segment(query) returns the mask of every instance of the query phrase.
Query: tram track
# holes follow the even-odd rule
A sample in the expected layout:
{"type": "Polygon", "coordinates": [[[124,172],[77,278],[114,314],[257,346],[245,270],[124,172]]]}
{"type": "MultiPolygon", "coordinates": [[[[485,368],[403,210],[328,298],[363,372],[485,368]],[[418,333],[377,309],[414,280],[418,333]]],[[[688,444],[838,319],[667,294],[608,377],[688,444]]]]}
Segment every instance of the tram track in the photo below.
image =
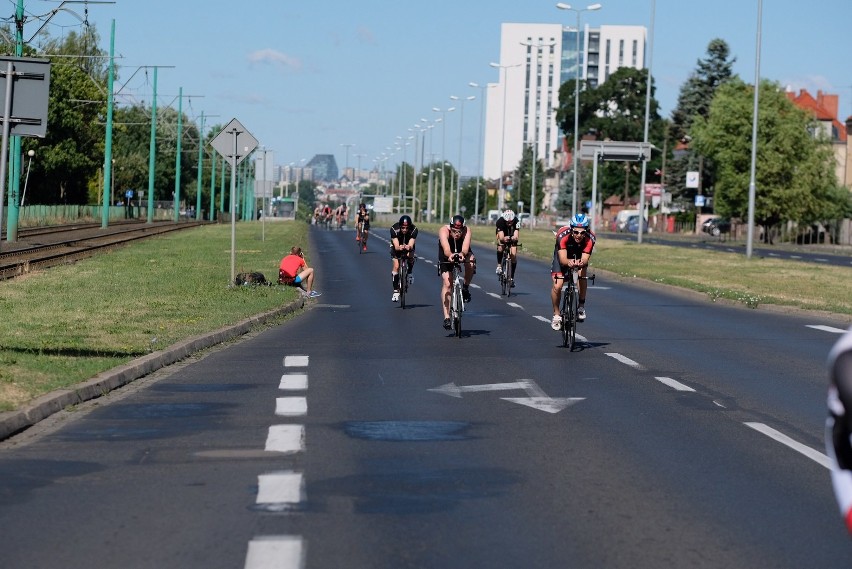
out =
{"type": "Polygon", "coordinates": [[[196,227],[210,223],[202,221],[186,221],[184,222],[157,222],[150,224],[135,222],[117,224],[104,228],[97,224],[78,223],[69,225],[32,228],[19,233],[19,239],[11,243],[4,241],[0,243],[0,280],[7,280],[39,270],[55,266],[73,263],[101,252],[116,248],[131,242],[175,231],[196,227]]]}

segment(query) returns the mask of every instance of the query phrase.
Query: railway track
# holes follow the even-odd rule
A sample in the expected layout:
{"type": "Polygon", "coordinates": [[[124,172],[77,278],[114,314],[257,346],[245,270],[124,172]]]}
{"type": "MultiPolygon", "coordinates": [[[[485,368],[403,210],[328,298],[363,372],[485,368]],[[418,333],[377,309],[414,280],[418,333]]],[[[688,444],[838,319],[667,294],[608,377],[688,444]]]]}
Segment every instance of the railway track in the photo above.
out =
{"type": "Polygon", "coordinates": [[[133,222],[118,223],[103,229],[99,224],[80,223],[69,225],[33,228],[19,230],[18,241],[11,243],[4,241],[0,242],[0,280],[6,280],[29,273],[33,271],[75,262],[80,259],[90,257],[100,252],[122,246],[130,242],[162,234],[200,226],[210,223],[201,221],[174,222],[153,222],[152,224],[133,222]]]}

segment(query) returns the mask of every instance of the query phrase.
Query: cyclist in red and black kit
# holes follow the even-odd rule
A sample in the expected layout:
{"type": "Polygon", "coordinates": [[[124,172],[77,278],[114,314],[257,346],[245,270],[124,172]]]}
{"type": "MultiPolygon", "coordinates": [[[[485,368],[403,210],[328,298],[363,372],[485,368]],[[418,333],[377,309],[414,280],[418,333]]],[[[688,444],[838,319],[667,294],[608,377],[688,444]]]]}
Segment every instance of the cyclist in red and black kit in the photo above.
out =
{"type": "Polygon", "coordinates": [[[398,302],[400,299],[400,285],[399,276],[400,260],[406,257],[408,266],[408,280],[410,285],[413,281],[413,267],[415,259],[415,243],[418,231],[410,216],[404,215],[390,228],[390,254],[393,260],[392,271],[393,293],[392,298],[392,302],[398,302]]]}
{"type": "Polygon", "coordinates": [[[830,463],[831,478],[835,496],[847,529],[852,535],[852,327],[835,343],[828,356],[829,380],[828,405],[829,415],[826,421],[826,448],[830,463]]]}
{"type": "Polygon", "coordinates": [[[449,308],[451,300],[451,286],[450,279],[452,268],[452,258],[458,255],[465,268],[465,273],[462,294],[465,303],[471,302],[469,287],[476,269],[476,259],[470,247],[471,239],[471,231],[465,224],[464,216],[455,215],[449,225],[442,226],[439,231],[439,250],[438,254],[439,266],[442,282],[441,300],[444,318],[443,327],[449,331],[452,327],[449,315],[449,308]]]}
{"type": "Polygon", "coordinates": [[[512,209],[507,209],[496,222],[496,235],[498,244],[497,249],[497,265],[496,274],[501,276],[502,270],[501,264],[504,247],[508,246],[510,255],[512,280],[511,281],[511,287],[515,288],[514,277],[516,273],[517,259],[517,245],[519,234],[519,221],[512,209]]]}
{"type": "Polygon", "coordinates": [[[586,277],[588,264],[595,244],[595,235],[590,230],[589,218],[584,214],[577,214],[572,217],[569,226],[561,227],[557,232],[551,271],[553,282],[551,293],[553,311],[552,328],[558,331],[561,327],[561,317],[559,313],[559,303],[563,281],[567,272],[572,268],[579,268],[579,304],[577,314],[577,320],[581,322],[586,319],[585,305],[587,285],[586,277]]]}

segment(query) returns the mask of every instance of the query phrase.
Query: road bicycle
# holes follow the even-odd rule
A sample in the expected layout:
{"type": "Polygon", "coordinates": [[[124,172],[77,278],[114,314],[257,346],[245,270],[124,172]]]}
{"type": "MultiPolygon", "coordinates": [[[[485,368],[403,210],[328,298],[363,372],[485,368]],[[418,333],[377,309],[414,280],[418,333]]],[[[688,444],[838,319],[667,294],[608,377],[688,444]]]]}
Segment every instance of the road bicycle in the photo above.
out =
{"type": "Polygon", "coordinates": [[[361,254],[363,249],[362,244],[362,240],[364,240],[364,221],[358,221],[356,225],[356,245],[358,249],[359,254],[361,254]]]}
{"type": "Polygon", "coordinates": [[[399,257],[399,273],[398,271],[399,281],[400,305],[403,310],[406,306],[406,298],[408,287],[410,283],[409,259],[414,254],[410,251],[406,251],[405,254],[399,257]]]}
{"type": "Polygon", "coordinates": [[[503,244],[503,250],[501,256],[501,271],[498,277],[498,279],[501,285],[501,294],[508,297],[511,296],[511,291],[514,274],[512,269],[513,265],[511,261],[510,251],[512,247],[518,247],[522,245],[515,240],[511,240],[503,244]]]}
{"type": "Polygon", "coordinates": [[[592,280],[594,285],[595,274],[589,277],[579,277],[579,268],[573,267],[570,270],[571,276],[570,280],[563,275],[564,282],[561,292],[561,299],[560,310],[563,347],[568,347],[571,352],[575,344],[577,320],[577,313],[579,305],[579,289],[578,285],[580,279],[592,280]]]}
{"type": "Polygon", "coordinates": [[[464,311],[463,285],[464,283],[464,268],[461,263],[459,255],[455,255],[452,260],[451,285],[451,295],[450,316],[453,330],[456,337],[461,337],[462,325],[462,315],[464,311]]]}

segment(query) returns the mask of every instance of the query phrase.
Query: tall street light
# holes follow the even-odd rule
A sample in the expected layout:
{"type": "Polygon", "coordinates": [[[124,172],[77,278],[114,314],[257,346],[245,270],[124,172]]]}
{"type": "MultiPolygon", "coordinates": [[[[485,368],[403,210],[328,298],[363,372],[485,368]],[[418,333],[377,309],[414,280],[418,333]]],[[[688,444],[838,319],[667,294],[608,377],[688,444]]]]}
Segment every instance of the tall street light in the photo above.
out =
{"type": "MultiPolygon", "coordinates": [[[[532,145],[533,157],[531,187],[530,212],[530,226],[534,228],[535,224],[536,214],[535,210],[537,189],[536,184],[536,174],[538,155],[537,151],[539,134],[538,129],[539,116],[538,107],[539,98],[538,93],[541,85],[538,79],[540,75],[538,71],[540,54],[543,47],[547,47],[551,48],[555,46],[555,42],[545,43],[540,41],[536,44],[529,42],[519,42],[523,45],[531,48],[535,48],[534,75],[536,79],[535,86],[536,92],[536,96],[532,98],[533,107],[532,112],[533,117],[532,126],[532,145]]],[[[546,94],[549,98],[549,90],[546,94]]]]}
{"type": "Polygon", "coordinates": [[[485,106],[485,92],[489,85],[480,85],[474,82],[470,82],[469,86],[480,89],[481,93],[480,102],[480,116],[479,135],[478,158],[476,189],[475,200],[474,215],[480,214],[479,207],[479,202],[480,180],[484,178],[484,173],[482,167],[483,137],[484,114],[485,106]]]}
{"type": "Polygon", "coordinates": [[[576,59],[575,92],[574,97],[575,101],[574,120],[574,145],[572,150],[573,166],[572,215],[576,214],[578,194],[577,190],[578,178],[578,149],[579,139],[578,135],[579,121],[579,85],[581,65],[580,42],[580,18],[581,12],[598,10],[603,6],[598,3],[589,5],[585,8],[573,8],[570,4],[560,3],[555,4],[557,8],[563,10],[572,11],[576,13],[577,22],[576,27],[576,59]]]}
{"type": "Polygon", "coordinates": [[[502,210],[504,208],[505,196],[504,185],[503,181],[504,177],[505,132],[506,128],[506,102],[508,69],[521,66],[523,64],[503,65],[492,62],[489,66],[503,70],[503,74],[502,84],[503,92],[502,127],[501,144],[500,173],[500,178],[498,196],[498,209],[502,210]]]}
{"type": "Polygon", "coordinates": [[[751,148],[750,179],[748,196],[746,257],[751,259],[753,248],[754,222],[756,194],[756,165],[758,114],[759,99],[761,38],[762,18],[762,0],[758,0],[758,14],[756,40],[755,81],[753,103],[752,142],[751,148]]]}
{"type": "Polygon", "coordinates": [[[355,144],[349,143],[344,143],[340,145],[346,148],[345,169],[344,174],[345,176],[348,171],[348,167],[349,167],[348,161],[349,157],[349,149],[354,146],[355,146],[355,144]]]}
{"type": "Polygon", "coordinates": [[[433,106],[433,111],[441,113],[442,131],[441,166],[442,164],[441,173],[441,186],[440,219],[442,223],[444,220],[445,184],[445,131],[446,113],[454,111],[456,107],[452,107],[443,110],[433,106]]]}
{"type": "Polygon", "coordinates": [[[461,102],[460,113],[460,124],[459,147],[459,157],[457,171],[457,177],[456,200],[455,209],[458,214],[460,211],[460,192],[461,188],[460,179],[460,171],[462,160],[463,136],[463,126],[464,106],[465,102],[475,100],[476,96],[471,96],[460,98],[454,95],[449,97],[452,100],[461,102]]]}
{"type": "MultiPolygon", "coordinates": [[[[651,98],[653,42],[655,13],[655,6],[656,0],[651,0],[651,17],[649,35],[648,58],[646,92],[645,119],[644,124],[644,135],[643,142],[647,145],[649,141],[650,99],[651,98]]],[[[645,222],[644,209],[645,211],[645,180],[647,164],[647,160],[642,160],[641,168],[640,187],[640,197],[639,214],[637,228],[637,243],[642,243],[643,226],[645,222]]],[[[661,207],[663,200],[663,190],[661,190],[660,201],[661,207]]]]}

